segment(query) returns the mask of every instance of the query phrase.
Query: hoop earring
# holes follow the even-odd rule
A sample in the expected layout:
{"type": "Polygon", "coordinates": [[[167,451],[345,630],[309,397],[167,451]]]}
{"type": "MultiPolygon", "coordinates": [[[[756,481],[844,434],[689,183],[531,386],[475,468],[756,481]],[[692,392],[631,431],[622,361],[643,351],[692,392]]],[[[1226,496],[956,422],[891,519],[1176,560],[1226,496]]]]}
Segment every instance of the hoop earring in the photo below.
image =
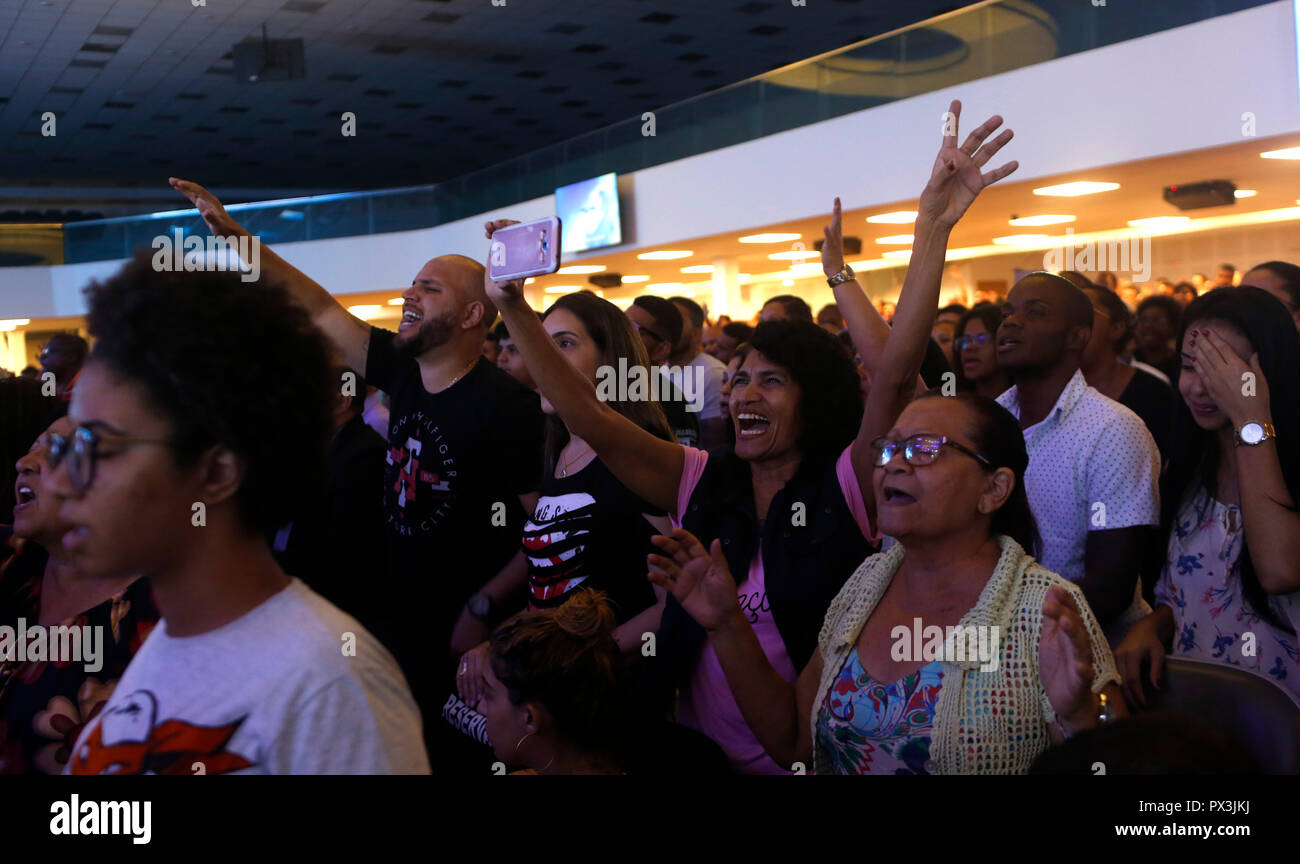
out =
{"type": "Polygon", "coordinates": [[[519,740],[516,745],[514,749],[513,756],[517,757],[519,748],[524,740],[533,733],[527,731],[519,740]]]}
{"type": "MultiPolygon", "coordinates": [[[[526,732],[519,740],[516,745],[512,758],[517,758],[519,749],[522,743],[532,732],[526,732]]],[[[550,768],[554,761],[555,758],[554,753],[547,764],[537,771],[539,774],[543,773],[550,768]]]]}

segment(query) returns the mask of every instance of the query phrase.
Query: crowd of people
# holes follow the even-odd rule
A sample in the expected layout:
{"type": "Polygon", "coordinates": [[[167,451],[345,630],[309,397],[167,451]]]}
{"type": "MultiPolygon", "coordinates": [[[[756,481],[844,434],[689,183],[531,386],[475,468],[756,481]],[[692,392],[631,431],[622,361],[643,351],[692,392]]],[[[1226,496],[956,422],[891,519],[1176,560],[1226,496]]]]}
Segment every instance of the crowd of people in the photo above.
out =
{"type": "MultiPolygon", "coordinates": [[[[939,307],[949,233],[983,191],[1019,167],[991,162],[1013,135],[995,115],[966,136],[945,135],[919,201],[912,258],[895,308],[874,304],[844,260],[840,202],[835,200],[820,252],[835,302],[815,312],[796,295],[770,298],[752,322],[712,319],[690,298],[638,297],[625,311],[587,291],[562,296],[539,316],[526,302],[522,282],[496,283],[474,258],[452,253],[427,261],[406,290],[396,332],[362,323],[317,282],[265,247],[258,282],[224,272],[156,272],[144,253],[87,291],[93,352],[54,357],[57,398],[0,380],[14,498],[0,563],[0,624],[98,626],[110,634],[102,667],[0,656],[0,773],[352,773],[1024,773],[1062,764],[1060,749],[1119,734],[1151,737],[1144,709],[1171,653],[1245,669],[1300,698],[1300,267],[1272,261],[1222,283],[1126,298],[1110,274],[1031,272],[1002,297],[939,307]],[[601,385],[611,368],[655,376],[650,391],[601,385]],[[933,628],[951,634],[943,652],[910,651],[933,628]],[[980,632],[980,651],[952,653],[952,632],[980,632]],[[230,349],[232,332],[257,352],[230,349]]],[[[173,178],[217,237],[249,234],[207,189],[173,178]]]]}

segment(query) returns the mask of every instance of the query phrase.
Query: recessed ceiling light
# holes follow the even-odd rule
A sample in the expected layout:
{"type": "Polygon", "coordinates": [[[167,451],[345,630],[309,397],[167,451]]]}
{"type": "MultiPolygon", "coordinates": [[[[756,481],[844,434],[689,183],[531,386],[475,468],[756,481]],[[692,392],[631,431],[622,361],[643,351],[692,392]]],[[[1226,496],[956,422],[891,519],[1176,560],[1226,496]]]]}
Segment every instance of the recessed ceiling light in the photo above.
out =
{"type": "Polygon", "coordinates": [[[1132,227],[1166,227],[1181,224],[1189,221],[1190,217],[1182,216],[1163,216],[1129,220],[1127,224],[1132,227]]]}
{"type": "Polygon", "coordinates": [[[525,279],[524,284],[527,285],[533,284],[536,281],[534,277],[530,277],[525,279]]]}
{"type": "Polygon", "coordinates": [[[1031,245],[1047,241],[1050,235],[1042,234],[1018,234],[992,238],[992,242],[997,245],[1031,245]]]}
{"type": "Polygon", "coordinates": [[[781,282],[783,287],[792,287],[795,283],[793,279],[785,279],[781,282]]]}
{"type": "Polygon", "coordinates": [[[1038,227],[1075,222],[1076,217],[1072,215],[1057,215],[1048,214],[1034,216],[1014,218],[1009,220],[1009,224],[1014,227],[1038,227]]]}
{"type": "Polygon", "coordinates": [[[709,274],[713,273],[715,269],[713,265],[693,265],[681,268],[681,272],[684,274],[709,274]]]}
{"type": "Polygon", "coordinates": [[[912,252],[909,248],[909,250],[893,250],[882,253],[882,257],[890,259],[910,259],[912,252]]]}
{"type": "Polygon", "coordinates": [[[876,238],[875,242],[878,244],[887,245],[911,245],[914,240],[914,235],[890,235],[876,238]]]}
{"type": "Polygon", "coordinates": [[[665,283],[651,283],[646,286],[647,290],[658,293],[669,292],[674,292],[682,288],[681,282],[667,282],[665,283]]]}
{"type": "Polygon", "coordinates": [[[801,235],[797,233],[762,233],[758,234],[742,236],[738,238],[738,243],[755,244],[785,242],[790,242],[800,239],[801,235]]]}
{"type": "Polygon", "coordinates": [[[1041,196],[1074,197],[1119,189],[1120,185],[1116,183],[1091,181],[1077,181],[1033,189],[1033,194],[1041,196]]]}
{"type": "Polygon", "coordinates": [[[598,273],[606,269],[605,265],[570,265],[561,268],[555,272],[561,274],[572,275],[598,273]]]}
{"type": "Polygon", "coordinates": [[[631,284],[648,282],[651,277],[647,275],[623,275],[621,281],[625,284],[631,284]]]}
{"type": "Polygon", "coordinates": [[[1257,190],[1249,189],[1237,189],[1234,193],[1234,198],[1249,198],[1254,197],[1258,194],[1257,190]]]}
{"type": "Polygon", "coordinates": [[[896,211],[867,217],[866,222],[874,224],[909,224],[915,221],[919,214],[914,211],[896,211]]]}
{"type": "Polygon", "coordinates": [[[377,304],[361,304],[348,307],[348,312],[359,319],[364,321],[378,316],[382,310],[382,306],[377,304]]]}
{"type": "Polygon", "coordinates": [[[18,327],[30,324],[30,318],[23,318],[19,319],[10,319],[0,320],[0,331],[13,331],[18,327]]]}
{"type": "Polygon", "coordinates": [[[692,251],[682,250],[657,250],[649,252],[642,253],[637,256],[639,260],[673,260],[689,257],[694,254],[692,251]]]}
{"type": "Polygon", "coordinates": [[[751,274],[745,273],[737,273],[737,281],[741,282],[750,280],[752,278],[751,274]]]}
{"type": "Polygon", "coordinates": [[[548,294],[566,294],[582,290],[581,286],[571,285],[558,285],[556,286],[549,286],[544,289],[544,292],[548,294]]]}
{"type": "Polygon", "coordinates": [[[389,299],[386,304],[393,306],[400,306],[404,305],[404,298],[400,297],[389,299]]]}
{"type": "Polygon", "coordinates": [[[1293,147],[1283,149],[1261,152],[1260,157],[1267,159],[1300,160],[1300,147],[1293,147]]]}
{"type": "Polygon", "coordinates": [[[820,257],[820,252],[814,251],[795,251],[787,251],[769,254],[769,259],[774,260],[800,260],[820,257]]]}

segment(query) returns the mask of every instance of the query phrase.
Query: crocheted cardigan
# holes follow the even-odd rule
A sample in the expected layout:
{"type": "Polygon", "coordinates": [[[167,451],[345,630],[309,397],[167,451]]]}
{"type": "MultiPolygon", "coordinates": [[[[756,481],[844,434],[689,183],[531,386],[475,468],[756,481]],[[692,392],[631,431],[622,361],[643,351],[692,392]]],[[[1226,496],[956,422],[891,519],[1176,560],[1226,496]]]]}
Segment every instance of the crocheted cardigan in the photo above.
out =
{"type": "MultiPolygon", "coordinates": [[[[1035,758],[1051,745],[1047,727],[1057,719],[1038,675],[1038,649],[1044,600],[1051,585],[1061,586],[1072,595],[1090,635],[1094,670],[1093,693],[1100,692],[1107,683],[1120,681],[1105,635],[1078,587],[1041,566],[1012,538],[998,536],[1002,554],[976,604],[960,621],[960,626],[999,626],[999,661],[995,669],[981,671],[978,658],[959,662],[942,661],[943,680],[936,706],[930,752],[940,774],[1025,774],[1035,758]]],[[[811,713],[814,774],[828,771],[832,763],[817,741],[817,721],[828,692],[857,640],[863,626],[903,561],[904,547],[900,544],[866,559],[845,584],[827,611],[818,643],[825,666],[811,713]]]]}

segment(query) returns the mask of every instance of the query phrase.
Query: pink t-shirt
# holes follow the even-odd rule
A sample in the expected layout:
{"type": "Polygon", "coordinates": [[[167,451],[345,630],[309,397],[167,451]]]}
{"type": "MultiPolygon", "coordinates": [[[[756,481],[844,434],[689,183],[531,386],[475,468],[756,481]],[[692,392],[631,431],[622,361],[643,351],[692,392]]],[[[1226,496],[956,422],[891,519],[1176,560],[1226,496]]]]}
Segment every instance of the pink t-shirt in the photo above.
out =
{"type": "MultiPolygon", "coordinates": [[[[708,736],[722,748],[737,771],[748,774],[774,774],[789,773],[788,767],[782,767],[769,756],[749,728],[733,696],[712,645],[706,641],[687,688],[681,695],[678,714],[679,722],[708,736]]],[[[766,594],[761,544],[750,563],[746,577],[738,586],[740,606],[747,615],[766,656],[780,676],[793,685],[798,675],[774,621],[766,594]]],[[[850,455],[851,444],[841,454],[836,463],[836,475],[845,501],[864,536],[875,541],[850,455]]],[[[685,459],[673,523],[680,528],[679,514],[684,513],[706,466],[708,453],[685,446],[685,459]]]]}

